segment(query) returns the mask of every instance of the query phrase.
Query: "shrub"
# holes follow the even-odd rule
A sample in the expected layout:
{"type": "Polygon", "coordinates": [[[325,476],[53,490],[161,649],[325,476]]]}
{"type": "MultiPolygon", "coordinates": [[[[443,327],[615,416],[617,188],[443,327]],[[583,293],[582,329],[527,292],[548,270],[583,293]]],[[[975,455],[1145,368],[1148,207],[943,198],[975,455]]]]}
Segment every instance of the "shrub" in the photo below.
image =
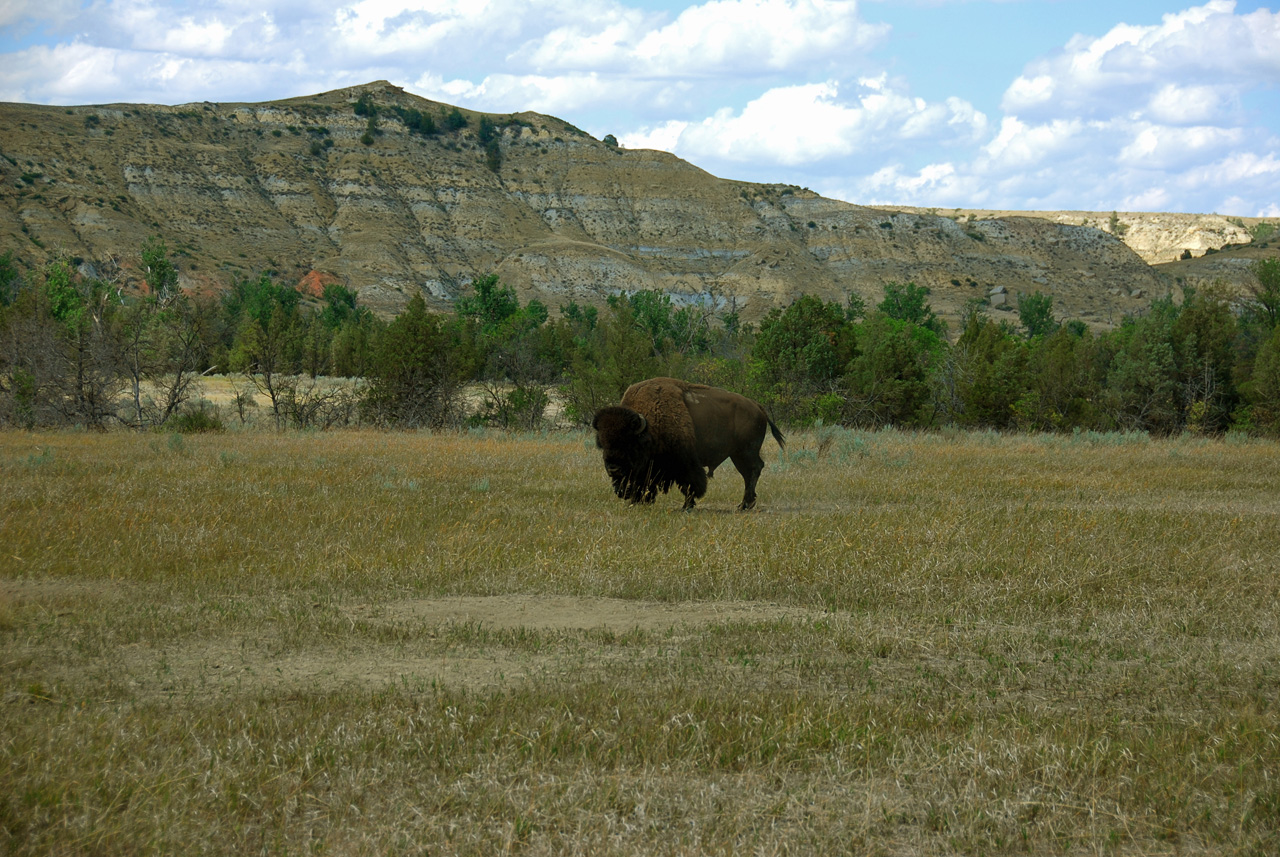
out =
{"type": "Polygon", "coordinates": [[[220,416],[215,408],[207,402],[201,401],[196,407],[180,412],[169,419],[165,425],[165,429],[182,434],[192,434],[224,431],[225,427],[220,416]]]}

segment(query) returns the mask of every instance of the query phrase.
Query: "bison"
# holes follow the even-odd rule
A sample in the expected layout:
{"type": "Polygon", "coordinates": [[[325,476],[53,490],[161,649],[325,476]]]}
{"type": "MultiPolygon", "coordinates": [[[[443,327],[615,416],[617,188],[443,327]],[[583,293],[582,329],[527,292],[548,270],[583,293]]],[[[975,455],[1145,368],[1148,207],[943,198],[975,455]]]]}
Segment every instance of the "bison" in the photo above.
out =
{"type": "Polygon", "coordinates": [[[665,494],[674,483],[685,494],[684,509],[691,509],[706,492],[708,479],[725,459],[729,457],[744,479],[745,490],[739,510],[751,509],[756,503],[756,484],[765,464],[760,453],[767,431],[771,431],[780,448],[785,448],[785,438],[760,404],[735,392],[669,378],[655,378],[634,384],[627,389],[620,405],[603,408],[595,414],[592,426],[616,495],[633,503],[653,503],[659,490],[665,494]]]}

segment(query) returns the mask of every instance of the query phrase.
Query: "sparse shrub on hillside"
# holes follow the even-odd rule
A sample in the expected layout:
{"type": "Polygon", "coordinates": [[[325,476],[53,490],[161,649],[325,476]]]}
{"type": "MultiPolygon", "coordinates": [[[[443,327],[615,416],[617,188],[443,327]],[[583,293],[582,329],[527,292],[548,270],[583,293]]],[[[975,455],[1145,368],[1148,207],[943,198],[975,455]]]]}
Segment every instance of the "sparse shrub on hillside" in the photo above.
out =
{"type": "Polygon", "coordinates": [[[9,250],[0,255],[0,309],[10,305],[16,300],[21,284],[21,277],[12,251],[9,250]]]}
{"type": "Polygon", "coordinates": [[[374,117],[377,115],[379,108],[373,101],[369,93],[367,91],[360,94],[353,107],[355,115],[362,117],[374,117]]]}
{"type": "Polygon", "coordinates": [[[468,126],[468,121],[462,112],[455,106],[444,116],[444,125],[447,131],[458,131],[468,126]]]}
{"type": "Polygon", "coordinates": [[[366,146],[372,146],[375,141],[375,137],[381,133],[378,128],[377,115],[370,115],[367,122],[365,131],[360,138],[360,142],[366,146]]]}
{"type": "Polygon", "coordinates": [[[1116,238],[1122,238],[1127,232],[1129,228],[1128,224],[1124,223],[1120,220],[1117,212],[1113,211],[1110,216],[1108,223],[1108,229],[1116,238]]]}
{"type": "Polygon", "coordinates": [[[435,120],[430,114],[425,114],[415,108],[403,108],[396,106],[391,109],[400,119],[410,132],[423,136],[434,136],[438,131],[435,120]]]}

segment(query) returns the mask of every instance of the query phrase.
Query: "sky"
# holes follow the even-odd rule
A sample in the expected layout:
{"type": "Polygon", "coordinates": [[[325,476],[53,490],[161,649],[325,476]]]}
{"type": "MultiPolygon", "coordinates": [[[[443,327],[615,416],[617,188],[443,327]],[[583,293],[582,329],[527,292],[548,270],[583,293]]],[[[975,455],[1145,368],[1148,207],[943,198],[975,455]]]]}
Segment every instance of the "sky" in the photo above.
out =
{"type": "Polygon", "coordinates": [[[623,147],[664,149],[721,178],[802,186],[853,203],[1024,210],[1156,211],[1280,217],[1280,8],[1247,0],[868,0],[431,0],[0,0],[0,101],[59,105],[270,101],[385,79],[415,94],[474,110],[503,113],[531,110],[561,118],[599,138],[612,133],[623,147]]]}

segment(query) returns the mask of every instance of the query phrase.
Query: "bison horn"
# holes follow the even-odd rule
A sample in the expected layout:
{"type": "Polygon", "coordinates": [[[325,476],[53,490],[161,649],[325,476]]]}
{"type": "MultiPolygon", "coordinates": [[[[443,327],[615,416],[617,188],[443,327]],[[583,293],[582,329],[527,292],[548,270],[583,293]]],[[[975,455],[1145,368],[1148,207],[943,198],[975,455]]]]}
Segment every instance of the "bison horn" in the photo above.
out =
{"type": "Polygon", "coordinates": [[[647,427],[647,420],[643,415],[637,414],[637,417],[639,421],[635,432],[637,435],[643,433],[647,427]]]}

